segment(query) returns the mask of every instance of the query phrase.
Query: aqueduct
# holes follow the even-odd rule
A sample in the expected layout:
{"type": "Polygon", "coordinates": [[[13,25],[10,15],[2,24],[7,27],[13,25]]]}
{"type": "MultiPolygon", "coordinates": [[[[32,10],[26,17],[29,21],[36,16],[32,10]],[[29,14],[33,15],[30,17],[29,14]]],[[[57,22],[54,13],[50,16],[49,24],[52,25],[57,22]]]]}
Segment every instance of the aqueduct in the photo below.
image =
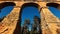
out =
{"type": "Polygon", "coordinates": [[[39,5],[39,8],[38,6],[41,16],[41,22],[42,30],[42,34],[58,34],[60,33],[59,29],[60,31],[60,21],[57,17],[52,14],[48,8],[48,7],[47,5],[46,7],[47,3],[55,3],[60,4],[60,1],[59,0],[55,1],[50,0],[52,1],[49,2],[43,1],[42,0],[34,1],[30,0],[32,1],[25,1],[21,0],[23,1],[17,0],[13,1],[15,0],[1,0],[0,3],[7,2],[13,2],[17,5],[15,6],[14,7],[14,8],[11,13],[7,16],[6,15],[6,19],[5,17],[1,23],[0,21],[0,34],[18,34],[16,33],[21,34],[20,31],[19,20],[21,20],[19,16],[20,14],[18,13],[22,13],[19,11],[21,10],[21,6],[26,3],[35,3],[39,5]],[[49,26],[46,26],[47,25],[49,26]],[[58,33],[57,32],[58,30],[58,33]]]}

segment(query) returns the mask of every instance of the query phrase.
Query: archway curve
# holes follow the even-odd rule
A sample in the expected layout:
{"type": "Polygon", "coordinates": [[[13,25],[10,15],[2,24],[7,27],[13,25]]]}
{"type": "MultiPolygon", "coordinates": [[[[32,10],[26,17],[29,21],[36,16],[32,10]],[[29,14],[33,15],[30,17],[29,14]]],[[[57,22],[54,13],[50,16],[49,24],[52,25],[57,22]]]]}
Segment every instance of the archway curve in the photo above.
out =
{"type": "Polygon", "coordinates": [[[36,3],[24,3],[21,7],[22,10],[23,8],[29,6],[33,6],[37,8],[39,8],[39,5],[36,3]]]}
{"type": "Polygon", "coordinates": [[[5,16],[11,12],[11,10],[13,10],[14,7],[16,4],[14,2],[2,2],[2,3],[0,3],[0,23],[4,19],[5,16]],[[7,9],[9,7],[11,6],[13,8],[7,9]],[[2,18],[1,15],[4,14],[2,18]],[[7,10],[6,9],[7,9],[7,10]]]}
{"type": "Polygon", "coordinates": [[[23,9],[26,7],[30,7],[31,6],[37,8],[39,11],[39,5],[35,3],[26,3],[22,5],[20,12],[20,25],[22,20],[22,19],[21,15],[22,16],[23,9]]]}
{"type": "Polygon", "coordinates": [[[49,6],[57,8],[59,4],[57,3],[47,3],[46,6],[48,6],[49,8],[49,6]]]}
{"type": "Polygon", "coordinates": [[[60,4],[56,3],[47,3],[46,5],[50,11],[53,15],[60,19],[60,15],[59,17],[60,11],[60,7],[59,9],[60,5],[60,4]]]}
{"type": "Polygon", "coordinates": [[[15,30],[14,34],[21,34],[21,16],[23,8],[29,6],[33,6],[37,8],[39,8],[39,5],[35,3],[25,3],[20,7],[21,9],[20,10],[18,22],[15,30]]]}
{"type": "Polygon", "coordinates": [[[17,5],[13,2],[4,2],[0,4],[0,9],[1,9],[7,6],[15,6],[17,5]]]}
{"type": "Polygon", "coordinates": [[[39,5],[36,3],[25,3],[21,6],[20,13],[19,19],[20,18],[19,20],[21,20],[22,9],[29,6],[33,6],[39,9],[39,5]]]}

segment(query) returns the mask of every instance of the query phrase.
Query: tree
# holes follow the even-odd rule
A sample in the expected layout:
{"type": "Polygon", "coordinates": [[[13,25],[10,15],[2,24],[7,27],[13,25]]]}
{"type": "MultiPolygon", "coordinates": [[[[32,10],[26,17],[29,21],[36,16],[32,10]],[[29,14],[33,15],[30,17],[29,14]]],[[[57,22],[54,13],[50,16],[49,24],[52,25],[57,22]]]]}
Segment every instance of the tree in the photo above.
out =
{"type": "Polygon", "coordinates": [[[28,28],[30,24],[30,20],[29,19],[25,19],[22,31],[22,34],[28,34],[29,32],[29,28],[28,28]]]}
{"type": "Polygon", "coordinates": [[[42,34],[41,25],[41,21],[39,17],[38,16],[34,16],[34,23],[36,27],[34,27],[38,30],[35,31],[39,34],[42,34]]]}

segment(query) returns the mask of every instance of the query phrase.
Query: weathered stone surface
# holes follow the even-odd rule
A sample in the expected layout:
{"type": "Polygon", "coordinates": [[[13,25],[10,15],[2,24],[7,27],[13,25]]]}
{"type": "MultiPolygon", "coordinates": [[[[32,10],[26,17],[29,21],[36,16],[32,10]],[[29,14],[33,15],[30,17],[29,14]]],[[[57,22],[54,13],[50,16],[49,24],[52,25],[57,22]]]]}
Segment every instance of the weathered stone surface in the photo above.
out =
{"type": "Polygon", "coordinates": [[[57,26],[59,22],[60,24],[60,20],[49,11],[48,8],[44,8],[43,10],[42,8],[41,14],[41,18],[42,30],[43,32],[41,33],[46,34],[57,34],[56,29],[57,31],[58,26],[57,26]],[[47,25],[47,26],[46,27],[46,25],[47,25]]]}
{"type": "MultiPolygon", "coordinates": [[[[42,32],[43,34],[57,34],[56,30],[57,31],[57,29],[60,29],[60,20],[49,11],[48,8],[44,8],[44,9],[42,9],[42,11],[41,11],[41,25],[42,25],[42,32]],[[58,25],[59,24],[59,25],[58,25]]],[[[20,2],[18,1],[18,2],[17,1],[15,2],[16,3],[16,6],[20,6],[19,8],[14,8],[10,14],[6,16],[2,22],[0,22],[0,34],[13,34],[14,31],[17,25],[17,20],[19,19],[19,12],[20,12],[20,8],[22,6],[22,4],[24,4],[25,2],[20,2]]],[[[39,8],[40,9],[40,6],[42,7],[46,7],[46,3],[48,3],[48,2],[34,2],[40,5],[39,8]]],[[[60,4],[60,2],[55,2],[60,4]]],[[[27,2],[26,2],[27,3],[27,2]]]]}
{"type": "Polygon", "coordinates": [[[20,12],[19,8],[14,8],[10,14],[6,16],[2,22],[0,22],[0,34],[12,34],[13,33],[15,28],[16,28],[17,22],[17,21],[19,18],[19,10],[20,12]]]}

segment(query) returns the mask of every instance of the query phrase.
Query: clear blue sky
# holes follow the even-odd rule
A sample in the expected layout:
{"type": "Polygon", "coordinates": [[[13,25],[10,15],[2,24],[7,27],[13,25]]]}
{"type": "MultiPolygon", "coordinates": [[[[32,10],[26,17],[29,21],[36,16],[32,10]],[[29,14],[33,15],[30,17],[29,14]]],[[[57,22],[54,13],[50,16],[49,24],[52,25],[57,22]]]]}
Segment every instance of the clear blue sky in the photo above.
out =
{"type": "MultiPolygon", "coordinates": [[[[22,20],[21,24],[22,22],[21,26],[23,26],[25,18],[26,19],[30,19],[32,25],[33,23],[33,17],[36,16],[40,17],[39,11],[38,8],[31,6],[23,8],[22,14],[21,18],[22,16],[22,20]]],[[[31,24],[29,27],[29,30],[31,30],[31,24]]]]}
{"type": "Polygon", "coordinates": [[[60,19],[60,10],[58,9],[53,7],[49,7],[49,9],[53,14],[54,15],[58,18],[60,19]]]}
{"type": "Polygon", "coordinates": [[[6,6],[8,7],[4,7],[3,9],[0,9],[1,10],[0,14],[0,18],[4,18],[3,17],[8,15],[13,9],[15,7],[11,6],[6,6]]]}

